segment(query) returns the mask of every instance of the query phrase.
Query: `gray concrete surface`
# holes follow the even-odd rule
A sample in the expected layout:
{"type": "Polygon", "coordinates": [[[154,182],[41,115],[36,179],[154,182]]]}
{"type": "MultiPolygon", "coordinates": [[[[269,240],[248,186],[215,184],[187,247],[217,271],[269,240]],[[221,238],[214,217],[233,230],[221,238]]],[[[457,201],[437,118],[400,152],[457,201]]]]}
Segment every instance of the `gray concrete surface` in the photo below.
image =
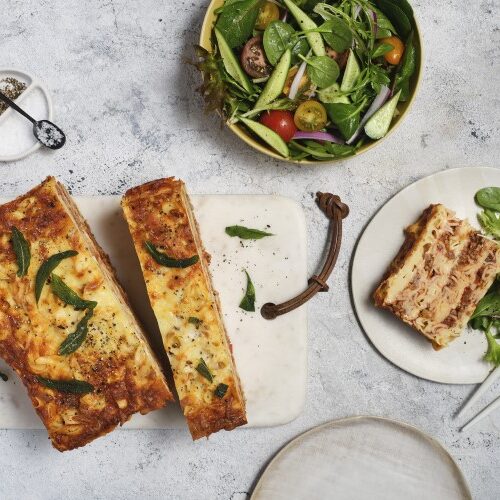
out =
{"type": "Polygon", "coordinates": [[[465,436],[458,433],[451,415],[473,388],[466,386],[445,386],[417,379],[390,364],[373,349],[356,322],[348,292],[349,261],[358,235],[378,207],[401,188],[423,176],[447,168],[477,165],[499,167],[500,7],[498,0],[425,2],[413,2],[423,33],[425,49],[424,81],[413,109],[399,130],[378,147],[358,158],[331,166],[297,168],[256,154],[201,110],[201,103],[194,90],[200,79],[183,60],[191,55],[208,1],[202,0],[164,2],[131,0],[45,1],[2,0],[0,7],[0,64],[21,68],[40,76],[52,91],[58,124],[68,133],[68,144],[59,153],[40,152],[20,162],[0,165],[2,195],[22,193],[49,174],[57,175],[76,194],[117,194],[134,185],[161,176],[176,175],[184,179],[193,193],[279,193],[303,202],[309,221],[311,272],[320,258],[326,221],[312,203],[311,193],[322,188],[339,193],[351,207],[343,248],[329,293],[318,296],[310,306],[308,399],[303,415],[291,424],[278,428],[221,433],[206,441],[192,443],[186,431],[117,431],[81,450],[62,455],[52,449],[44,432],[0,431],[0,497],[5,500],[74,498],[111,499],[153,498],[188,499],[243,499],[266,462],[288,441],[306,429],[331,419],[361,414],[383,415],[413,424],[441,441],[460,464],[476,499],[500,498],[500,434],[497,415],[465,436]]]}

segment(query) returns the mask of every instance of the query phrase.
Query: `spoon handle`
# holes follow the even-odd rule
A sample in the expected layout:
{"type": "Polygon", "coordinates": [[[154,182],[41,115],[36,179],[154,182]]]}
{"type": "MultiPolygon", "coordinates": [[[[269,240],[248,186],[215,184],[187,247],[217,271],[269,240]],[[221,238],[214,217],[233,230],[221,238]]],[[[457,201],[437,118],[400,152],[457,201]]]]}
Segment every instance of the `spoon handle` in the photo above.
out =
{"type": "Polygon", "coordinates": [[[0,93],[0,100],[2,100],[15,110],[21,114],[26,118],[32,122],[34,125],[36,121],[15,103],[1,92],[0,93]]]}

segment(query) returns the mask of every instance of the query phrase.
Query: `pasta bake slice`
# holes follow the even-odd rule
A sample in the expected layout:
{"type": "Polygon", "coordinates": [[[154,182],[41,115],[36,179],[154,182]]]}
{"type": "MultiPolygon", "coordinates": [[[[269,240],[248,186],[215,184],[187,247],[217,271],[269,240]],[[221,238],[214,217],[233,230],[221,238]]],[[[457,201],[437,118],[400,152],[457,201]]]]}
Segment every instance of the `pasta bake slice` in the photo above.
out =
{"type": "Polygon", "coordinates": [[[172,369],[176,387],[193,439],[204,437],[222,429],[229,430],[246,423],[245,401],[221,315],[220,306],[212,286],[208,268],[208,257],[203,248],[197,226],[183,182],[169,178],[153,181],[129,190],[123,198],[122,204],[142,269],[151,304],[156,316],[172,369]]]}

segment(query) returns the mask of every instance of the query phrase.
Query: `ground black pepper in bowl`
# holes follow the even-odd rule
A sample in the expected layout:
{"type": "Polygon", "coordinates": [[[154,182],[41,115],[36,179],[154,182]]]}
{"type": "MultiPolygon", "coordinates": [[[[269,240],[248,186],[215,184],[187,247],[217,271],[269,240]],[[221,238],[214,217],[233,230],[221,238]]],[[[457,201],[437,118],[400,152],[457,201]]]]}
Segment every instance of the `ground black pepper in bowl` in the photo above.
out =
{"type": "MultiPolygon", "coordinates": [[[[16,99],[25,91],[27,87],[26,83],[20,81],[15,78],[11,77],[6,77],[0,81],[0,90],[4,95],[12,100],[16,99]]],[[[8,108],[7,104],[3,102],[0,102],[0,115],[8,108]]]]}

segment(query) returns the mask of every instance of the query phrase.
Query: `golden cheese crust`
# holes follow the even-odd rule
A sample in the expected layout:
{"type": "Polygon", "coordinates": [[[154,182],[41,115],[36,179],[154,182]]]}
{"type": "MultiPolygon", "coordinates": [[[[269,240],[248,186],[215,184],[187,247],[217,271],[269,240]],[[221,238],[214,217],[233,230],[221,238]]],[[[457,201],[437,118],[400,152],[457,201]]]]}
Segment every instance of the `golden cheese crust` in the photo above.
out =
{"type": "Polygon", "coordinates": [[[63,186],[50,176],[43,183],[24,195],[0,207],[0,355],[18,374],[26,387],[35,408],[48,431],[54,447],[61,451],[77,448],[113,430],[116,426],[125,422],[136,412],[145,413],[162,407],[173,398],[158,364],[144,337],[144,333],[130,309],[107,258],[95,241],[88,227],[63,186]],[[49,283],[44,286],[37,306],[35,298],[35,277],[43,262],[52,255],[68,250],[78,251],[77,255],[61,261],[54,272],[82,298],[97,302],[93,315],[88,324],[88,334],[81,346],[69,355],[58,355],[60,344],[73,332],[85,313],[65,303],[54,294],[49,283]],[[12,241],[12,226],[20,230],[30,245],[31,259],[27,274],[21,277],[17,276],[18,267],[12,241]],[[93,391],[85,394],[63,392],[43,385],[38,377],[53,380],[82,380],[93,385],[93,391]]]}
{"type": "Polygon", "coordinates": [[[460,335],[474,311],[480,299],[484,296],[500,270],[500,246],[495,242],[484,237],[474,230],[467,221],[458,219],[453,212],[442,205],[438,204],[429,206],[422,214],[418,221],[405,230],[405,241],[374,294],[375,306],[387,309],[429,339],[436,349],[447,346],[449,342],[460,335]]]}
{"type": "Polygon", "coordinates": [[[207,436],[222,429],[229,430],[246,423],[245,402],[221,315],[217,296],[212,287],[208,267],[208,256],[203,249],[198,230],[183,183],[172,178],[153,181],[129,190],[123,198],[122,204],[142,269],[152,307],[155,313],[172,369],[176,387],[193,439],[207,436]],[[164,267],[157,262],[145,248],[145,242],[150,242],[161,252],[174,259],[184,259],[198,255],[199,261],[185,268],[164,267]],[[198,368],[202,359],[209,372],[209,377],[203,376],[198,368]],[[223,397],[218,397],[216,391],[220,383],[228,387],[223,397]]]}

